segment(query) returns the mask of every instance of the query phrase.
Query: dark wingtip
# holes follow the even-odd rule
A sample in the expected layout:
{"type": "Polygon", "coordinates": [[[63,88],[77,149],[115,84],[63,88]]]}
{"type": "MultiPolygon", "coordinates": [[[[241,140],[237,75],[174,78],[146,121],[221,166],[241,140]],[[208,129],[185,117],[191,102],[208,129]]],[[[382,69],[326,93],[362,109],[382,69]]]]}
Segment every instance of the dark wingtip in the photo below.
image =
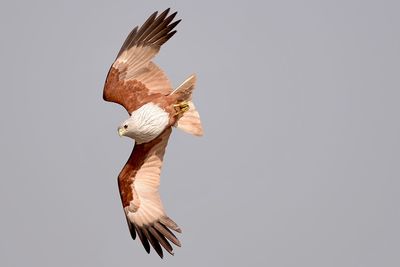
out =
{"type": "Polygon", "coordinates": [[[153,12],[151,16],[150,15],[149,20],[150,18],[155,19],[153,18],[157,17],[158,13],[158,11],[154,11],[156,12],[153,12]]]}
{"type": "Polygon", "coordinates": [[[156,238],[149,230],[147,227],[145,227],[141,229],[145,235],[147,239],[150,243],[153,248],[157,253],[160,257],[161,258],[163,258],[163,251],[160,245],[160,244],[156,238]]]}
{"type": "Polygon", "coordinates": [[[128,217],[126,217],[130,233],[133,240],[137,239],[136,238],[136,233],[135,228],[131,222],[129,221],[128,217]]]}
{"type": "Polygon", "coordinates": [[[176,10],[175,12],[169,15],[169,17],[171,20],[176,16],[178,12],[176,10]]]}
{"type": "Polygon", "coordinates": [[[172,22],[177,14],[177,11],[169,15],[167,14],[170,12],[170,8],[168,8],[158,15],[158,11],[152,13],[149,17],[141,27],[135,27],[131,32],[126,39],[119,52],[117,58],[126,50],[130,49],[133,45],[155,45],[160,46],[170,39],[176,32],[176,31],[171,32],[174,27],[181,21],[181,19],[174,22],[172,22]]]}
{"type": "Polygon", "coordinates": [[[174,255],[172,246],[170,244],[162,234],[161,234],[153,225],[149,227],[148,230],[157,242],[168,252],[172,255],[174,255]]]}
{"type": "Polygon", "coordinates": [[[143,246],[148,254],[150,253],[150,246],[149,242],[146,237],[141,228],[136,226],[135,224],[135,228],[138,235],[141,241],[143,246]]]}
{"type": "Polygon", "coordinates": [[[162,223],[161,222],[157,222],[153,224],[155,225],[154,226],[163,236],[176,245],[176,246],[181,247],[181,244],[177,237],[169,230],[169,228],[162,223]]]}

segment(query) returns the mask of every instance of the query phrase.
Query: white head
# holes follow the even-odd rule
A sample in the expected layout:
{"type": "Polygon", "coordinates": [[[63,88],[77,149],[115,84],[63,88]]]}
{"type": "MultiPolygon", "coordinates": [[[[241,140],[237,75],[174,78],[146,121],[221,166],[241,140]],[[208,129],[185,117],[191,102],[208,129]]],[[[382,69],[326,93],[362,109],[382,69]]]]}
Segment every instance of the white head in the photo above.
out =
{"type": "Polygon", "coordinates": [[[121,124],[118,128],[118,132],[120,136],[126,136],[131,138],[135,140],[137,144],[149,142],[154,139],[160,134],[162,133],[169,123],[169,114],[157,105],[153,103],[148,103],[131,113],[131,117],[121,124]]]}

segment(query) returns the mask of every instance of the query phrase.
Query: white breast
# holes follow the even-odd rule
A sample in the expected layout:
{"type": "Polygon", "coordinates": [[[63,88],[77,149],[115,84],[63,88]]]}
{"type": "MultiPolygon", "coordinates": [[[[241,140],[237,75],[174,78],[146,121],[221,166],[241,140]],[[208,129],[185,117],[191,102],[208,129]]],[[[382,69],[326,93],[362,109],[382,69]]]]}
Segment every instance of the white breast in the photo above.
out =
{"type": "Polygon", "coordinates": [[[169,114],[157,105],[153,103],[147,103],[132,113],[130,118],[131,122],[132,129],[129,129],[129,131],[132,136],[138,144],[148,142],[156,138],[167,126],[169,122],[169,114]]]}

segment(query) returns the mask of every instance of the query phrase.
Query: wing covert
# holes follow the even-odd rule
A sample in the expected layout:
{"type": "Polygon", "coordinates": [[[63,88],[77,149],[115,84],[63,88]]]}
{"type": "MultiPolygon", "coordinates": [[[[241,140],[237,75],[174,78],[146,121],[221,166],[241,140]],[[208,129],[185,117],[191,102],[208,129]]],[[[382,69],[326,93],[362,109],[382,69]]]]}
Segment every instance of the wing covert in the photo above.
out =
{"type": "Polygon", "coordinates": [[[103,99],[107,101],[114,102],[122,105],[130,113],[151,99],[150,95],[157,94],[168,95],[172,90],[171,85],[165,73],[155,64],[151,61],[159,51],[162,44],[168,41],[177,31],[173,30],[180,20],[173,22],[176,12],[168,16],[169,8],[157,16],[157,12],[153,13],[140,28],[136,27],[129,34],[122,46],[115,61],[111,67],[106,80],[103,92],[103,99]]]}

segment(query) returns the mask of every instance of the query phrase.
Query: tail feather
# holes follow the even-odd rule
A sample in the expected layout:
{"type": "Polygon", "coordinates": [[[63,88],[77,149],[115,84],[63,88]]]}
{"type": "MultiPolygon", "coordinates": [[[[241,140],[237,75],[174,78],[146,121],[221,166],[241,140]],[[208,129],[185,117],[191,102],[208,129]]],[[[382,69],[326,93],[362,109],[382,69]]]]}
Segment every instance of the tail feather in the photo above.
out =
{"type": "Polygon", "coordinates": [[[180,129],[190,134],[192,134],[198,136],[202,136],[203,134],[203,130],[199,114],[194,105],[192,101],[188,101],[189,106],[189,110],[184,113],[183,113],[182,117],[178,120],[175,126],[180,129]]]}
{"type": "Polygon", "coordinates": [[[171,94],[176,94],[177,98],[177,103],[186,101],[189,105],[189,109],[182,114],[176,123],[175,126],[180,129],[186,132],[194,135],[199,136],[203,135],[203,130],[199,114],[195,106],[191,100],[192,98],[192,93],[194,89],[196,81],[196,75],[192,75],[184,81],[181,85],[174,90],[171,94]]]}

